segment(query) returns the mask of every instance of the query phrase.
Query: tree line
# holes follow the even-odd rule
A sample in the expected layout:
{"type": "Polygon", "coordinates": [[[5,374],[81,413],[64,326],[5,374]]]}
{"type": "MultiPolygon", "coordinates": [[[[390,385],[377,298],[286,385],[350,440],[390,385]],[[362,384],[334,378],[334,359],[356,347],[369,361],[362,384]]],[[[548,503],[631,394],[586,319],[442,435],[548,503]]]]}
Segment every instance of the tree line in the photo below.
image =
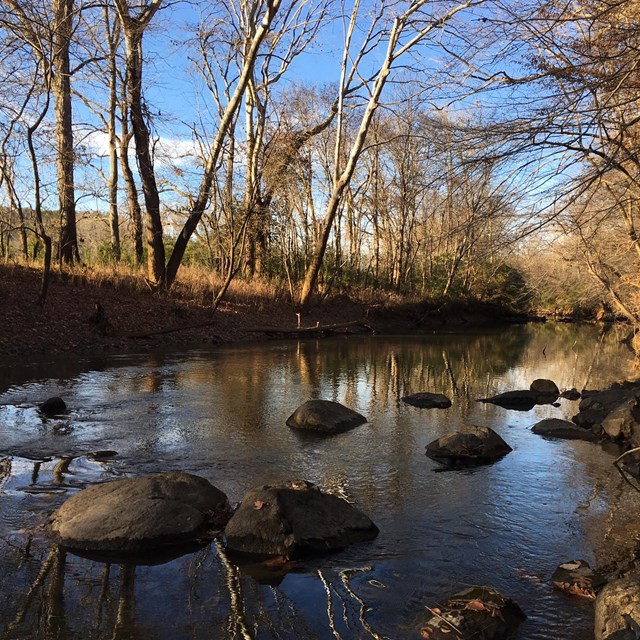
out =
{"type": "Polygon", "coordinates": [[[349,285],[415,295],[506,295],[515,305],[532,293],[540,267],[553,277],[552,261],[522,259],[553,243],[558,260],[581,268],[608,297],[614,309],[636,324],[640,321],[637,270],[640,247],[638,236],[638,0],[603,1],[481,0],[231,0],[225,3],[116,0],[94,3],[77,0],[6,0],[0,4],[0,189],[0,253],[43,259],[45,277],[53,261],[70,266],[83,260],[76,217],[98,201],[109,230],[108,257],[145,265],[145,277],[152,288],[171,289],[184,262],[198,261],[220,277],[215,307],[235,277],[286,281],[292,298],[304,307],[318,291],[349,285]],[[171,90],[168,75],[190,88],[183,102],[164,100],[158,85],[171,90]],[[327,82],[314,81],[315,70],[326,71],[327,82]]]}

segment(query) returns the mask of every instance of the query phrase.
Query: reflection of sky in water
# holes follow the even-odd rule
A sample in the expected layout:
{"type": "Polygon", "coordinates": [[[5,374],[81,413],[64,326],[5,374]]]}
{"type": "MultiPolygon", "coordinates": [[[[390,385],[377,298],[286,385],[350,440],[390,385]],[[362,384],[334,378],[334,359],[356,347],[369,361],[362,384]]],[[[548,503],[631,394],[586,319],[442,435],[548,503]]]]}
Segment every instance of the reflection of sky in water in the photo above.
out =
{"type": "MultiPolygon", "coordinates": [[[[115,569],[105,583],[103,565],[69,557],[64,603],[67,622],[80,628],[102,606],[106,636],[114,610],[96,602],[99,584],[106,584],[113,604],[131,587],[135,592],[135,616],[125,624],[158,638],[173,637],[166,629],[181,629],[190,637],[241,637],[243,625],[289,638],[365,637],[367,625],[390,638],[406,637],[423,607],[468,584],[485,580],[513,595],[530,615],[522,638],[564,637],[565,618],[578,616],[577,633],[591,627],[591,610],[549,593],[548,576],[558,563],[579,556],[590,557],[584,531],[590,519],[605,510],[607,483],[618,483],[607,455],[592,443],[547,441],[532,434],[529,428],[542,417],[571,417],[578,404],[562,400],[560,407],[539,406],[528,412],[510,411],[474,400],[514,388],[527,388],[535,377],[552,377],[561,388],[604,385],[632,374],[631,359],[612,334],[601,340],[595,328],[543,325],[508,329],[490,334],[476,332],[396,338],[370,337],[229,347],[189,355],[148,356],[95,363],[90,371],[40,373],[40,381],[12,386],[0,398],[0,450],[20,455],[72,455],[113,448],[119,455],[106,466],[78,461],[75,482],[63,481],[64,490],[114,474],[138,474],[179,468],[205,476],[237,502],[250,486],[292,478],[307,478],[358,504],[382,530],[377,540],[327,558],[310,560],[277,587],[260,585],[211,549],[158,567],[136,568],[134,588],[115,569]],[[467,424],[488,425],[496,430],[515,450],[495,465],[462,472],[435,472],[440,466],[425,457],[425,446],[439,435],[467,424]],[[340,401],[368,417],[367,425],[328,439],[309,438],[286,428],[285,420],[301,402],[314,397],[340,401]],[[420,410],[400,402],[401,396],[424,390],[446,393],[454,402],[450,410],[420,410]],[[67,417],[42,422],[32,404],[52,395],[62,395],[72,410],[67,417]]],[[[2,490],[14,503],[0,510],[0,527],[10,528],[19,548],[19,518],[49,511],[65,496],[21,495],[20,484],[30,484],[29,461],[20,461],[2,490]]],[[[36,555],[24,564],[10,547],[2,564],[5,575],[15,576],[16,588],[27,588],[39,568],[36,555]]],[[[55,457],[37,481],[48,487],[55,457]]],[[[4,602],[0,618],[13,619],[12,603],[4,602]]]]}

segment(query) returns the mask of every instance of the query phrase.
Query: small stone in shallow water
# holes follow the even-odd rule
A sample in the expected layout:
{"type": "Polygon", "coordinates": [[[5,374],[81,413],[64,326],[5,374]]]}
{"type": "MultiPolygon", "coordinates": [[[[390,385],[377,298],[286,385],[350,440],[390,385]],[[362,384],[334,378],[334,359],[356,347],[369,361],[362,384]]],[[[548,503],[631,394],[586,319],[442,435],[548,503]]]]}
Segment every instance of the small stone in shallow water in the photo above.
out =
{"type": "Polygon", "coordinates": [[[365,417],[339,403],[325,400],[310,400],[301,405],[287,420],[286,424],[292,428],[327,434],[343,432],[367,422],[365,417]]]}
{"type": "Polygon", "coordinates": [[[421,408],[432,408],[445,409],[452,406],[451,400],[446,396],[440,393],[420,392],[408,396],[402,397],[402,401],[409,405],[421,408]]]}
{"type": "Polygon", "coordinates": [[[67,412],[67,406],[64,400],[59,397],[50,397],[38,406],[39,411],[46,417],[52,417],[63,414],[67,412]]]}
{"type": "Polygon", "coordinates": [[[583,560],[572,560],[559,565],[554,572],[551,578],[554,589],[590,599],[595,600],[597,590],[604,584],[604,580],[601,576],[597,575],[587,562],[583,560]]]}
{"type": "Polygon", "coordinates": [[[426,640],[469,640],[482,638],[484,640],[502,640],[512,636],[526,616],[516,603],[490,586],[474,586],[450,597],[444,604],[426,608],[432,616],[420,627],[420,636],[426,640]]]}

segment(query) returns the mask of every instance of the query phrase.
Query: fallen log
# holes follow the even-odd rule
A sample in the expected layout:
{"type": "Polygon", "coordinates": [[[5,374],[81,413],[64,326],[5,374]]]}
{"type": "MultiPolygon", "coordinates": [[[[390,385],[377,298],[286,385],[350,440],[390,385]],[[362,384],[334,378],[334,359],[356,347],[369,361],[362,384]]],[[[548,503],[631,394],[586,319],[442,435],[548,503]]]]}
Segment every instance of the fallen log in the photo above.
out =
{"type": "Polygon", "coordinates": [[[248,332],[258,332],[270,334],[293,335],[308,335],[332,333],[337,332],[342,329],[346,329],[356,327],[360,327],[374,333],[374,329],[365,320],[356,320],[348,322],[323,325],[318,325],[311,327],[272,327],[266,326],[247,329],[248,332]]]}

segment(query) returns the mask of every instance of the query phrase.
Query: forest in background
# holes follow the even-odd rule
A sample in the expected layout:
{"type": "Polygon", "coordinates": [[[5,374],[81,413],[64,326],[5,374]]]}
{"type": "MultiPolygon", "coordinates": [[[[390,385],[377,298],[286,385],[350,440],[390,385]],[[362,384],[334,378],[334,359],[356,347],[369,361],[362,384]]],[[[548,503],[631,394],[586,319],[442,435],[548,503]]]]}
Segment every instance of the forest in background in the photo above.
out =
{"type": "Polygon", "coordinates": [[[171,289],[184,267],[193,268],[216,289],[211,305],[216,308],[234,280],[286,290],[294,303],[305,306],[316,294],[384,291],[407,298],[472,298],[522,308],[534,304],[547,310],[593,308],[602,300],[633,324],[640,325],[638,221],[640,10],[639,0],[602,1],[480,0],[232,0],[225,2],[3,0],[0,11],[0,259],[43,264],[41,299],[45,300],[51,267],[72,270],[82,265],[129,266],[155,290],[171,289]]]}

